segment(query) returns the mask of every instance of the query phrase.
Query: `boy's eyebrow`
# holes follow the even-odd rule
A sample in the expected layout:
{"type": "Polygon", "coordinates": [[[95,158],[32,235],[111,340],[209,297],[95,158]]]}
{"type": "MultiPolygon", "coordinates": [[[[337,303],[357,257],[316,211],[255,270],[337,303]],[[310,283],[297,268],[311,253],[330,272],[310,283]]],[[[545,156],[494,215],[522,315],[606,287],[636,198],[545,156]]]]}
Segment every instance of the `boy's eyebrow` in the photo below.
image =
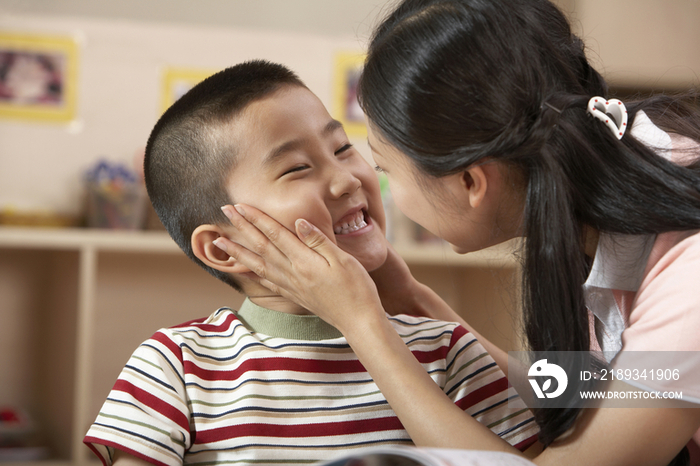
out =
{"type": "Polygon", "coordinates": [[[339,129],[343,128],[343,124],[340,121],[333,119],[324,127],[323,133],[325,135],[331,133],[339,129]]]}
{"type": "MultiPolygon", "coordinates": [[[[273,163],[286,153],[294,150],[304,143],[304,139],[295,139],[284,143],[270,151],[263,160],[263,165],[268,165],[273,163]]],[[[322,131],[322,135],[326,136],[338,130],[343,128],[343,124],[339,120],[331,119],[325,126],[322,131]]]]}

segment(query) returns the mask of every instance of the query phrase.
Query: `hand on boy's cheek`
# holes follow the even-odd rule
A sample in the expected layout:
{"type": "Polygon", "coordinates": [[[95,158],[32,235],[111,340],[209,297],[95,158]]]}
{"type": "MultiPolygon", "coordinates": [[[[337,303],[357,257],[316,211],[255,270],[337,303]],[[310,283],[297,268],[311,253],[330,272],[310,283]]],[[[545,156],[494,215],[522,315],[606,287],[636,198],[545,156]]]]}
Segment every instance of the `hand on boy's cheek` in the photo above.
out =
{"type": "Polygon", "coordinates": [[[223,250],[218,246],[215,245],[216,247],[212,249],[211,255],[212,254],[213,255],[215,259],[219,261],[224,262],[230,259],[231,257],[229,253],[223,250]]]}
{"type": "Polygon", "coordinates": [[[393,248],[387,240],[387,257],[384,263],[378,268],[369,273],[377,288],[380,298],[385,309],[389,314],[408,313],[407,309],[413,309],[412,294],[413,288],[417,282],[412,275],[408,266],[403,259],[393,248]]]}

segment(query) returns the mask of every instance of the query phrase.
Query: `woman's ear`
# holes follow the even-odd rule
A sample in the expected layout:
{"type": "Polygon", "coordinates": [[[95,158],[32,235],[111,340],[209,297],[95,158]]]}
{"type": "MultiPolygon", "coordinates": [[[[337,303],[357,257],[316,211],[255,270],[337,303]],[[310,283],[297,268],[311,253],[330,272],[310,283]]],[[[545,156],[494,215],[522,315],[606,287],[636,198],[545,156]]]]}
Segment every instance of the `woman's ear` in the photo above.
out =
{"type": "Polygon", "coordinates": [[[250,269],[246,267],[212,243],[218,238],[226,235],[223,229],[217,225],[205,224],[197,227],[192,234],[191,239],[191,244],[194,255],[206,265],[222,272],[233,274],[238,274],[250,272],[250,269]]]}
{"type": "Polygon", "coordinates": [[[486,196],[486,192],[488,185],[488,176],[483,164],[482,165],[474,166],[462,172],[461,180],[464,187],[467,191],[469,203],[472,208],[476,208],[480,206],[486,196]]]}

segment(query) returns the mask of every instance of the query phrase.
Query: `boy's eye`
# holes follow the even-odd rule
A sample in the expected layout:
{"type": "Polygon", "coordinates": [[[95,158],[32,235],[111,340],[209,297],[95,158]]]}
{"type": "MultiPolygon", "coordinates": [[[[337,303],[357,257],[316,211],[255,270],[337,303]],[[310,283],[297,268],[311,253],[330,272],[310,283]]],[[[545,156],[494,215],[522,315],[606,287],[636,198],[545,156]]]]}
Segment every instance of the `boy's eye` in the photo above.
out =
{"type": "Polygon", "coordinates": [[[296,166],[286,171],[281,175],[284,176],[288,174],[300,171],[305,169],[308,168],[306,165],[298,165],[300,166],[296,166]]]}
{"type": "Polygon", "coordinates": [[[385,172],[382,168],[377,165],[374,168],[376,172],[381,173],[385,173],[385,172]]]}
{"type": "Polygon", "coordinates": [[[337,150],[336,150],[334,154],[337,155],[348,150],[353,147],[352,144],[348,143],[344,145],[337,150]]]}

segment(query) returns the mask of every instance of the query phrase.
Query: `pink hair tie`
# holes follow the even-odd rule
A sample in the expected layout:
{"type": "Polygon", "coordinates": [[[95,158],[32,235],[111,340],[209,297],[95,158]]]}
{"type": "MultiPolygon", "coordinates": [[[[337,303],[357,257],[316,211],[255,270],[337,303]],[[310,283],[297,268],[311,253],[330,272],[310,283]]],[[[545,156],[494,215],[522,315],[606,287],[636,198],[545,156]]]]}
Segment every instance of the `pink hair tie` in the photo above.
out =
{"type": "Polygon", "coordinates": [[[620,100],[614,99],[607,100],[601,97],[595,96],[589,100],[587,108],[587,113],[605,123],[607,127],[611,130],[614,136],[618,139],[622,138],[627,128],[628,115],[625,106],[620,100]]]}

